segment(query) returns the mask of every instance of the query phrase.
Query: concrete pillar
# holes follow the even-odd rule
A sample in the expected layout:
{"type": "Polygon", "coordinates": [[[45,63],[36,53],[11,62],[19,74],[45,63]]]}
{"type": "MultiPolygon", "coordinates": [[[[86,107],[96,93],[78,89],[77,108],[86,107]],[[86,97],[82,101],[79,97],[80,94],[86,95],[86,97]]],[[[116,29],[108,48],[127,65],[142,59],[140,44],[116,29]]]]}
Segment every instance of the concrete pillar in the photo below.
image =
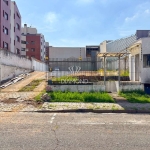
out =
{"type": "Polygon", "coordinates": [[[119,71],[118,69],[119,72],[118,77],[119,89],[120,87],[120,56],[118,57],[119,59],[119,71]]]}
{"type": "Polygon", "coordinates": [[[135,81],[135,56],[132,56],[131,59],[131,81],[135,81]]]}
{"type": "Polygon", "coordinates": [[[106,57],[104,55],[104,80],[105,92],[106,90],[106,57]]]}

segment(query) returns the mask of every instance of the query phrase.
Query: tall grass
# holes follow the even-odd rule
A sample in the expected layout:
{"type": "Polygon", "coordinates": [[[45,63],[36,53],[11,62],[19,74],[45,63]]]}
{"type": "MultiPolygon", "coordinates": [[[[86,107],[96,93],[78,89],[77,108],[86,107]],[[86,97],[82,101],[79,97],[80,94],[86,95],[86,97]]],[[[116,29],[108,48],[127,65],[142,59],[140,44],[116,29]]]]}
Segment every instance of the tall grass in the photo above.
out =
{"type": "Polygon", "coordinates": [[[144,91],[140,90],[135,90],[131,91],[123,91],[119,93],[119,95],[126,98],[129,102],[134,103],[150,103],[150,95],[147,95],[144,91]]]}
{"type": "Polygon", "coordinates": [[[48,93],[51,98],[51,102],[106,102],[106,103],[110,102],[114,103],[114,101],[111,97],[111,96],[106,93],[102,92],[89,92],[91,93],[85,92],[80,93],[78,92],[62,92],[59,91],[55,92],[50,92],[48,93]]]}

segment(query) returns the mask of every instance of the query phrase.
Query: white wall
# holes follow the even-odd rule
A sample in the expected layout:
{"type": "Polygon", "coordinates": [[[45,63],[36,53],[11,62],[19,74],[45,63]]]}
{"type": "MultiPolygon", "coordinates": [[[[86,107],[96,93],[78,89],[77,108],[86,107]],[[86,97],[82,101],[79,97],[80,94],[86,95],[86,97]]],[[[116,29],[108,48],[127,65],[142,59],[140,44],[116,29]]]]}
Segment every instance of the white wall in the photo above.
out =
{"type": "Polygon", "coordinates": [[[106,47],[107,41],[102,41],[104,42],[100,43],[100,52],[102,53],[106,52],[106,47]]]}
{"type": "Polygon", "coordinates": [[[0,50],[0,56],[1,60],[0,58],[0,63],[3,64],[11,66],[15,66],[16,68],[16,66],[22,68],[30,69],[32,68],[32,64],[31,60],[27,59],[23,57],[21,57],[15,54],[9,52],[5,50],[0,50]]]}
{"type": "MultiPolygon", "coordinates": [[[[143,58],[142,56],[141,69],[142,67],[141,74],[141,82],[144,83],[150,83],[150,68],[143,68],[143,58]]],[[[150,54],[150,37],[146,38],[142,38],[142,53],[141,51],[142,55],[145,54],[150,54]]]]}
{"type": "Polygon", "coordinates": [[[34,58],[32,58],[32,69],[38,71],[47,71],[48,69],[48,65],[34,58]]]}
{"type": "Polygon", "coordinates": [[[0,81],[3,81],[14,77],[20,75],[18,74],[27,73],[31,72],[31,69],[27,69],[16,67],[9,66],[5,65],[1,65],[0,70],[0,76],[1,74],[0,79],[1,77],[0,81]]]}
{"type": "Polygon", "coordinates": [[[86,51],[85,47],[50,47],[49,50],[49,58],[72,58],[70,57],[79,58],[80,56],[80,48],[81,50],[81,56],[82,58],[86,58],[86,51]]]}
{"type": "Polygon", "coordinates": [[[0,49],[0,81],[6,80],[11,78],[22,73],[29,72],[33,70],[34,71],[46,71],[48,70],[48,66],[44,63],[40,61],[33,58],[31,59],[33,60],[30,60],[26,58],[22,57],[12,53],[5,50],[0,49]]]}

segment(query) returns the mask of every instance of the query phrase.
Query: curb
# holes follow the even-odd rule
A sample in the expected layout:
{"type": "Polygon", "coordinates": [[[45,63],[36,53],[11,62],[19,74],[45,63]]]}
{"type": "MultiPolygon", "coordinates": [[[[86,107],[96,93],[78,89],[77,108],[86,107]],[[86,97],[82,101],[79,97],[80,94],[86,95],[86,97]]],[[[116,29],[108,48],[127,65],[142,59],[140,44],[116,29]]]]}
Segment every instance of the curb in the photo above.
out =
{"type": "MultiPolygon", "coordinates": [[[[66,110],[45,110],[29,111],[17,111],[19,112],[32,113],[36,112],[34,113],[125,113],[134,114],[132,113],[137,114],[150,114],[150,110],[101,110],[85,109],[70,109],[66,110]]],[[[13,111],[0,111],[1,112],[15,112],[13,111]]]]}

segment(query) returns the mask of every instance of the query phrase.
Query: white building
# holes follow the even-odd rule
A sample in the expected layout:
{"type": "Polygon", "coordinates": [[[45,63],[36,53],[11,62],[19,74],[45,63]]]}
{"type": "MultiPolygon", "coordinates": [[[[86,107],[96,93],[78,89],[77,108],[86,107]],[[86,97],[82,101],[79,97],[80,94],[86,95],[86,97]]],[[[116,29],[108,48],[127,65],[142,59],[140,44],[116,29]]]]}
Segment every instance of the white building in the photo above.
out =
{"type": "Polygon", "coordinates": [[[63,59],[72,58],[79,58],[81,57],[82,59],[86,58],[86,51],[85,47],[49,47],[49,57],[50,59],[55,58],[63,58],[61,59],[65,58],[63,59]]]}

